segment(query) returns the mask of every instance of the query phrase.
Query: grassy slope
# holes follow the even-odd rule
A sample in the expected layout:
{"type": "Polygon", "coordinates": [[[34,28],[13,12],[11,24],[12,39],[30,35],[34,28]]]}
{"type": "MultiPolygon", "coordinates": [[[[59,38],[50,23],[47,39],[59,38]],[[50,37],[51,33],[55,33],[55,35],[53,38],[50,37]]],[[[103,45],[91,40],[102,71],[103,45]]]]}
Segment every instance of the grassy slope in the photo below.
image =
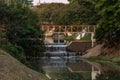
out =
{"type": "Polygon", "coordinates": [[[31,69],[30,69],[15,59],[11,56],[5,52],[1,50],[0,51],[0,80],[47,80],[47,78],[42,74],[35,71],[31,69]]]}

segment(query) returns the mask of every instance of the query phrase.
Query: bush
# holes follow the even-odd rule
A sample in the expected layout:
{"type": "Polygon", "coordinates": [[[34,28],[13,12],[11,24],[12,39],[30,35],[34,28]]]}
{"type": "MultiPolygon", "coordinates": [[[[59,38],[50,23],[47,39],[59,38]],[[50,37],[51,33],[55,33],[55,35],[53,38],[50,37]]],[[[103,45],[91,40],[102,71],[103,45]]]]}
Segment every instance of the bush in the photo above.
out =
{"type": "Polygon", "coordinates": [[[24,51],[20,46],[16,46],[15,44],[15,46],[8,42],[6,44],[2,44],[1,48],[7,52],[12,56],[16,58],[18,60],[24,64],[27,64],[27,62],[24,55],[24,51]]]}

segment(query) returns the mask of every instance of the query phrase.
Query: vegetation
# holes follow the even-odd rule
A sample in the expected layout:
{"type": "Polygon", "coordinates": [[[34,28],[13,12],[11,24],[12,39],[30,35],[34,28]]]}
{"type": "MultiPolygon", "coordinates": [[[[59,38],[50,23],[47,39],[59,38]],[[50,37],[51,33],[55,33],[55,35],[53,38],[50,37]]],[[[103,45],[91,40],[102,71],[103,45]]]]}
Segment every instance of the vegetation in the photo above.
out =
{"type": "Polygon", "coordinates": [[[108,70],[110,71],[106,71],[98,76],[97,75],[97,79],[95,80],[119,80],[120,78],[120,73],[119,75],[120,71],[114,70],[108,70]]]}
{"type": "MultiPolygon", "coordinates": [[[[52,23],[53,22],[52,17],[55,12],[60,8],[66,4],[62,4],[62,3],[41,4],[41,5],[38,5],[34,7],[33,10],[35,10],[39,14],[42,23],[46,23],[47,22],[47,23],[52,23]]],[[[57,17],[58,18],[58,17],[57,17]]],[[[57,20],[58,20],[58,19],[57,20]]]]}
{"type": "Polygon", "coordinates": [[[22,64],[17,60],[13,57],[9,55],[9,53],[4,52],[6,51],[0,50],[0,69],[2,69],[0,72],[0,80],[48,80],[48,79],[43,73],[39,73],[29,68],[22,64]]]}
{"type": "Polygon", "coordinates": [[[119,4],[120,6],[120,1],[118,0],[99,0],[101,1],[96,0],[96,6],[99,11],[99,13],[101,16],[99,24],[99,27],[97,28],[95,37],[98,43],[104,43],[106,47],[110,48],[114,48],[113,47],[117,49],[117,48],[120,49],[120,35],[119,37],[120,33],[120,24],[119,17],[120,19],[119,13],[120,15],[120,9],[119,4]]]}
{"type": "Polygon", "coordinates": [[[71,41],[75,40],[75,36],[67,36],[63,39],[70,42],[71,41]]]}
{"type": "Polygon", "coordinates": [[[56,79],[65,80],[90,80],[90,73],[88,72],[80,72],[82,73],[76,72],[66,72],[62,73],[52,73],[49,75],[53,77],[54,78],[50,80],[52,80],[56,79]]]}
{"type": "Polygon", "coordinates": [[[99,16],[96,11],[95,9],[95,5],[90,1],[86,0],[81,0],[81,3],[79,3],[79,1],[74,0],[74,2],[69,4],[63,4],[59,3],[61,4],[56,3],[48,4],[42,4],[35,7],[34,9],[39,13],[41,18],[42,18],[42,22],[49,22],[49,23],[65,25],[73,24],[77,25],[75,24],[94,24],[98,23],[99,17],[99,16]]]}
{"type": "Polygon", "coordinates": [[[87,35],[83,37],[79,40],[84,41],[91,41],[91,36],[89,35],[87,35]]]}
{"type": "Polygon", "coordinates": [[[13,56],[17,58],[19,60],[24,63],[26,63],[25,59],[25,55],[34,56],[42,56],[42,53],[40,52],[44,51],[43,34],[44,33],[40,30],[39,25],[39,18],[36,12],[35,12],[28,6],[24,4],[23,4],[20,2],[13,4],[15,3],[12,3],[8,5],[7,4],[9,3],[6,3],[0,2],[0,30],[1,28],[0,33],[0,35],[1,39],[0,42],[4,45],[0,47],[7,51],[13,56]],[[3,36],[1,36],[1,35],[5,35],[3,36]],[[2,40],[3,39],[5,40],[2,40]]]}
{"type": "MultiPolygon", "coordinates": [[[[95,35],[96,40],[98,44],[104,44],[104,48],[110,48],[105,50],[109,50],[108,54],[110,54],[115,51],[120,49],[120,20],[119,22],[120,14],[120,1],[118,0],[67,0],[71,3],[69,4],[54,3],[50,4],[42,4],[37,6],[33,8],[30,8],[27,4],[27,0],[1,0],[0,3],[0,48],[1,48],[6,51],[17,59],[23,63],[28,65],[28,63],[25,58],[27,56],[43,56],[42,52],[44,51],[45,47],[43,41],[43,34],[44,32],[39,29],[40,22],[41,23],[48,23],[64,25],[68,25],[91,24],[98,24],[99,22],[99,26],[96,30],[95,35]],[[115,49],[113,51],[112,47],[113,48],[115,49]]],[[[110,56],[98,56],[97,59],[105,61],[113,62],[117,64],[120,64],[120,57],[118,56],[108,55],[110,56]]],[[[97,80],[103,80],[107,79],[111,80],[115,79],[119,79],[119,75],[112,77],[111,78],[112,73],[116,73],[112,71],[109,72],[106,72],[102,74],[97,77],[97,80]],[[103,74],[105,75],[107,76],[103,76],[103,74]],[[107,78],[105,77],[108,76],[107,78]]],[[[62,74],[67,80],[70,77],[75,80],[79,80],[79,78],[85,79],[84,78],[81,74],[75,74],[65,74],[67,75],[62,74]]],[[[74,34],[73,36],[69,36],[64,39],[69,41],[74,40],[74,34]]],[[[86,36],[81,39],[82,40],[89,40],[91,36],[86,36]]],[[[94,57],[90,59],[96,59],[96,57],[94,57]]],[[[119,50],[117,53],[119,54],[119,50]]]]}
{"type": "Polygon", "coordinates": [[[88,58],[88,60],[101,62],[101,61],[104,62],[110,62],[114,63],[118,65],[120,65],[120,56],[99,56],[95,57],[92,57],[88,58]]]}
{"type": "Polygon", "coordinates": [[[22,47],[14,45],[8,42],[6,44],[2,44],[1,47],[2,49],[8,52],[9,52],[9,54],[16,58],[21,62],[27,64],[24,54],[24,49],[23,51],[22,47]]]}
{"type": "Polygon", "coordinates": [[[1,3],[8,5],[19,3],[26,4],[30,5],[33,0],[0,0],[1,3]]]}
{"type": "Polygon", "coordinates": [[[104,63],[101,63],[102,68],[101,69],[102,71],[100,75],[99,73],[96,77],[96,80],[119,80],[120,78],[120,66],[119,66],[112,64],[106,63],[108,64],[104,63]]]}

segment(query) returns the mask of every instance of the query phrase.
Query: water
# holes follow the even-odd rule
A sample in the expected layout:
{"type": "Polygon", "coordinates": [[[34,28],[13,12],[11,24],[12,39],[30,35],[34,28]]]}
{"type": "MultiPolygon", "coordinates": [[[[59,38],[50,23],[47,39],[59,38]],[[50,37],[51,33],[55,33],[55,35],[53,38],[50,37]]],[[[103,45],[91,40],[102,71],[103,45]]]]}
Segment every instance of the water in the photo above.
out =
{"type": "Polygon", "coordinates": [[[46,57],[42,57],[40,60],[36,59],[38,60],[33,60],[34,66],[36,66],[38,69],[39,70],[46,75],[47,78],[48,76],[48,80],[120,80],[120,66],[115,65],[110,63],[101,63],[91,62],[84,59],[82,59],[79,57],[52,57],[48,58],[46,57]]]}
{"type": "MultiPolygon", "coordinates": [[[[92,65],[88,64],[86,61],[78,59],[80,58],[78,57],[70,57],[68,58],[64,57],[66,58],[62,57],[52,57],[48,59],[44,58],[43,57],[40,61],[40,65],[43,70],[45,75],[50,79],[57,80],[91,80],[92,68],[93,68],[92,65]]],[[[98,71],[97,69],[96,71],[98,71]]]]}
{"type": "Polygon", "coordinates": [[[51,38],[50,40],[52,43],[46,44],[46,49],[45,56],[40,58],[41,59],[38,59],[32,60],[32,64],[36,67],[36,69],[45,74],[48,79],[49,80],[120,80],[120,66],[117,66],[110,63],[101,63],[91,62],[87,60],[83,59],[81,59],[78,55],[77,57],[75,52],[67,52],[66,49],[67,44],[61,43],[54,43],[54,41],[51,41],[51,38]]]}
{"type": "Polygon", "coordinates": [[[90,80],[91,78],[91,76],[92,66],[85,61],[79,59],[81,58],[77,57],[76,58],[76,53],[74,52],[70,52],[66,51],[67,44],[65,44],[64,42],[60,42],[64,40],[59,39],[61,40],[55,40],[49,37],[47,38],[45,38],[46,48],[45,56],[39,60],[39,65],[40,65],[43,72],[49,79],[54,80],[90,80]]]}

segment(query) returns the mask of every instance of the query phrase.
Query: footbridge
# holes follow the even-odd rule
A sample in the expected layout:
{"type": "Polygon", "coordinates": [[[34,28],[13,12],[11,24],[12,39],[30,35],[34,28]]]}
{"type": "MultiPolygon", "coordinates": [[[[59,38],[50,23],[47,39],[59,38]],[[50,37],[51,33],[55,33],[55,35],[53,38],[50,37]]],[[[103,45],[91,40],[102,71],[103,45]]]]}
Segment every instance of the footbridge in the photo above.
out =
{"type": "Polygon", "coordinates": [[[94,39],[94,35],[95,29],[98,27],[95,25],[42,25],[41,28],[45,33],[44,32],[45,38],[45,42],[46,50],[45,55],[47,55],[51,54],[53,56],[70,56],[68,55],[74,56],[76,55],[75,52],[70,52],[66,51],[66,47],[70,46],[69,45],[69,42],[63,39],[66,37],[73,36],[75,39],[76,40],[78,41],[82,38],[86,36],[89,36],[91,40],[90,40],[92,43],[93,44],[94,39]]]}
{"type": "Polygon", "coordinates": [[[56,25],[44,24],[40,26],[42,27],[41,28],[45,33],[44,32],[45,37],[51,37],[56,40],[58,40],[58,42],[62,39],[64,39],[64,37],[69,36],[75,36],[75,39],[78,40],[85,36],[91,36],[91,39],[93,42],[94,38],[93,40],[95,30],[97,27],[97,25],[56,25]]]}
{"type": "Polygon", "coordinates": [[[45,36],[52,36],[54,34],[64,34],[65,36],[69,35],[68,36],[79,33],[84,33],[82,32],[87,33],[91,33],[95,32],[95,30],[97,26],[98,25],[53,25],[47,24],[43,24],[42,26],[41,24],[41,28],[44,32],[45,30],[45,36]]]}

